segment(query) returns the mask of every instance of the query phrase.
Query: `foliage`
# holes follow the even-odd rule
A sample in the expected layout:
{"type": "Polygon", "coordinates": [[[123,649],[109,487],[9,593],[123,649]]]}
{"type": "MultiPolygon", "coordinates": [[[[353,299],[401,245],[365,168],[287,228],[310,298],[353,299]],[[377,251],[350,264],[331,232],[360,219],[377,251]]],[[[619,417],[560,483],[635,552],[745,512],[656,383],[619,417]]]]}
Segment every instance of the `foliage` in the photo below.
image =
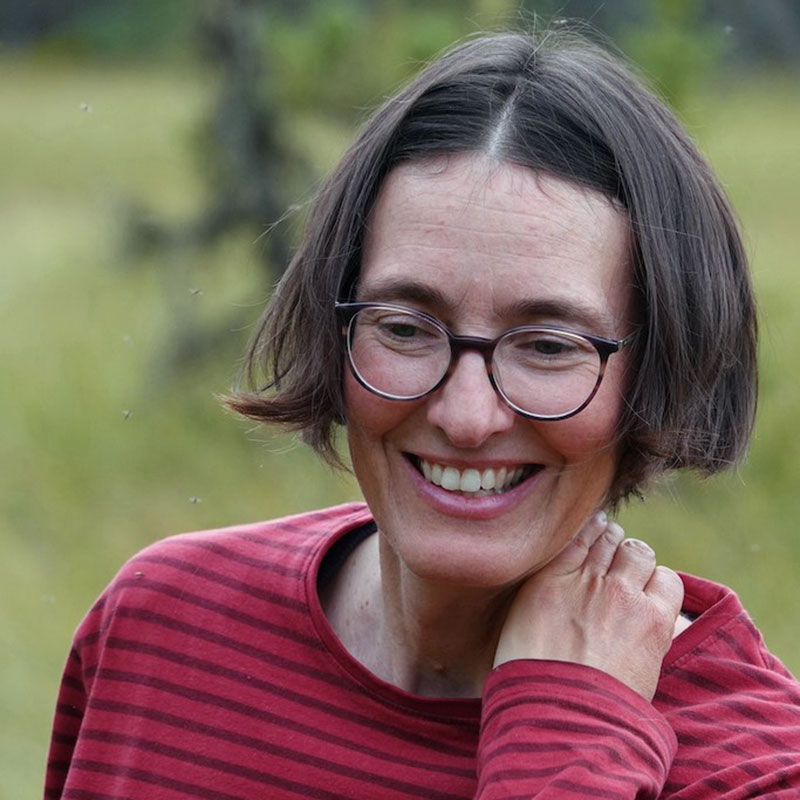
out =
{"type": "Polygon", "coordinates": [[[156,55],[162,59],[170,59],[177,54],[186,57],[189,46],[194,0],[138,0],[134,3],[129,0],[96,0],[76,4],[74,9],[59,26],[40,42],[40,49],[50,53],[56,52],[97,60],[123,57],[136,60],[156,55]]]}
{"type": "Polygon", "coordinates": [[[315,109],[329,116],[351,119],[366,103],[376,105],[384,95],[418,70],[419,66],[449,43],[463,36],[468,29],[462,17],[433,4],[410,15],[403,9],[391,5],[385,10],[378,4],[366,14],[352,2],[333,0],[314,5],[303,20],[273,12],[265,25],[263,42],[275,77],[275,88],[281,107],[293,109],[315,109]]]}
{"type": "Polygon", "coordinates": [[[623,26],[618,34],[622,48],[673,107],[680,110],[685,108],[699,84],[707,80],[709,75],[718,64],[725,50],[726,34],[722,25],[708,23],[703,18],[701,5],[694,0],[645,0],[643,5],[649,13],[649,23],[623,26]]]}
{"type": "MultiPolygon", "coordinates": [[[[0,101],[11,112],[0,118],[0,233],[5,257],[0,298],[2,382],[0,456],[6,468],[0,491],[0,539],[3,549],[0,637],[9,656],[0,661],[4,726],[0,735],[0,798],[32,797],[39,793],[49,726],[59,674],[75,624],[124,558],[153,539],[175,532],[275,516],[357,496],[348,478],[332,476],[290,438],[253,430],[222,411],[213,394],[226,391],[249,330],[230,330],[229,341],[207,361],[192,364],[177,377],[155,355],[180,324],[199,330],[214,328],[236,308],[253,321],[264,299],[252,236],[233,231],[205,251],[175,252],[121,269],[116,248],[119,205],[132,195],[165,219],[185,219],[207,200],[188,145],[211,101],[213,82],[206,71],[148,66],[56,67],[5,56],[0,101]]],[[[800,512],[795,463],[800,444],[793,365],[797,360],[800,322],[794,264],[800,164],[795,156],[800,104],[796,83],[773,77],[718,86],[688,103],[696,133],[720,172],[743,217],[753,255],[764,325],[761,409],[750,463],[734,476],[700,484],[687,477],[670,482],[645,504],[633,506],[622,516],[629,533],[652,541],[665,563],[735,585],[777,653],[795,670],[800,669],[794,571],[800,557],[794,522],[800,512]]],[[[322,89],[301,80],[309,106],[293,117],[295,135],[323,169],[340,150],[349,126],[309,112],[322,89]]],[[[380,80],[369,74],[372,62],[345,49],[364,95],[342,84],[338,102],[359,106],[404,77],[414,66],[404,55],[395,66],[387,55],[380,80]]],[[[410,36],[409,26],[385,33],[389,41],[410,36]]],[[[379,35],[365,23],[364,37],[379,35]]]]}

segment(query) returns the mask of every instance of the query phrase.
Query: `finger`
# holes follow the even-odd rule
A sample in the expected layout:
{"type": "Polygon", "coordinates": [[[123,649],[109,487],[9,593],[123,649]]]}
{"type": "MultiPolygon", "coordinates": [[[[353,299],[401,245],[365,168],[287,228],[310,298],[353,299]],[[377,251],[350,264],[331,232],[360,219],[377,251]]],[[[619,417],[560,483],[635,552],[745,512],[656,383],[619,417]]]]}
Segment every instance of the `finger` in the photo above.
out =
{"type": "Polygon", "coordinates": [[[594,544],[607,528],[608,522],[606,514],[601,511],[592,515],[568,544],[549,562],[546,569],[559,573],[568,573],[579,569],[584,563],[590,550],[594,544]]]}
{"type": "Polygon", "coordinates": [[[610,567],[619,546],[625,537],[623,529],[616,522],[609,522],[602,534],[598,537],[590,548],[585,561],[585,568],[598,575],[605,575],[610,567]]]}
{"type": "Polygon", "coordinates": [[[604,532],[608,524],[607,514],[603,511],[598,511],[590,516],[572,540],[584,551],[584,555],[604,532]]]}
{"type": "Polygon", "coordinates": [[[637,539],[625,539],[618,547],[607,573],[607,577],[619,579],[643,589],[650,579],[656,567],[656,556],[652,548],[646,543],[637,539]]]}
{"type": "Polygon", "coordinates": [[[677,617],[681,610],[684,596],[684,585],[679,575],[671,569],[665,566],[660,565],[655,568],[643,591],[650,597],[660,602],[662,606],[677,617]]]}

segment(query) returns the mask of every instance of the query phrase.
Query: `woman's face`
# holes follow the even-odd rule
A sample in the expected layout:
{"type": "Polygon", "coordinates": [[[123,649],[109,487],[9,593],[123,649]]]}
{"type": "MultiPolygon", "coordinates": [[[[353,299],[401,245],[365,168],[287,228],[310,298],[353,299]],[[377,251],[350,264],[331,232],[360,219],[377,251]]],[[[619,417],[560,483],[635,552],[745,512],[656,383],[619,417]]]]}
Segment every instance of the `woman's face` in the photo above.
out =
{"type": "MultiPolygon", "coordinates": [[[[471,350],[462,354],[448,381],[433,394],[414,402],[389,401],[369,393],[347,371],[345,389],[348,437],[354,470],[388,548],[401,565],[421,578],[477,587],[508,587],[545,564],[572,538],[589,515],[600,507],[613,478],[618,455],[614,436],[623,403],[627,354],[624,350],[610,358],[601,387],[589,406],[572,418],[549,422],[526,419],[512,411],[491,387],[482,355],[471,350]],[[467,469],[509,480],[521,474],[524,480],[500,493],[476,496],[435,484],[422,473],[439,466],[455,484],[467,469]]],[[[357,300],[389,302],[432,313],[456,334],[493,338],[508,328],[524,324],[546,324],[620,340],[633,330],[627,217],[602,195],[518,166],[466,155],[433,162],[399,166],[388,176],[371,215],[362,260],[357,300]]]]}

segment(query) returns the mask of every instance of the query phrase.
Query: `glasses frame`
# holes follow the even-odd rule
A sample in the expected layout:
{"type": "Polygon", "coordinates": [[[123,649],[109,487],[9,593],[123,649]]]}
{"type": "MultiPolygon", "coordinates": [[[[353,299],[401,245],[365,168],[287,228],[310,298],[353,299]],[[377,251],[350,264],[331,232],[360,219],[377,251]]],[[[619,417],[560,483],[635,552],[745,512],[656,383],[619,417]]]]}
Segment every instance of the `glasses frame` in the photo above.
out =
{"type": "Polygon", "coordinates": [[[374,302],[336,302],[335,309],[343,325],[342,334],[345,341],[350,369],[359,384],[375,395],[389,400],[405,402],[420,400],[441,388],[452,374],[461,354],[466,351],[474,351],[480,353],[484,360],[488,378],[492,387],[511,409],[525,418],[543,421],[558,421],[574,416],[586,408],[595,396],[601,384],[609,357],[629,345],[637,335],[637,330],[619,340],[578,332],[556,326],[538,325],[521,325],[506,330],[494,339],[480,337],[455,335],[437,318],[425,312],[392,303],[374,302]],[[510,335],[526,331],[549,332],[582,340],[594,347],[600,357],[600,366],[596,382],[588,397],[576,408],[566,413],[555,415],[545,415],[529,412],[516,405],[505,393],[495,378],[493,370],[493,356],[499,342],[510,335]],[[400,396],[379,390],[369,384],[359,373],[352,356],[353,321],[358,313],[365,309],[382,309],[404,313],[417,317],[441,331],[447,338],[450,350],[450,361],[444,373],[434,386],[422,393],[409,396],[400,396]]]}

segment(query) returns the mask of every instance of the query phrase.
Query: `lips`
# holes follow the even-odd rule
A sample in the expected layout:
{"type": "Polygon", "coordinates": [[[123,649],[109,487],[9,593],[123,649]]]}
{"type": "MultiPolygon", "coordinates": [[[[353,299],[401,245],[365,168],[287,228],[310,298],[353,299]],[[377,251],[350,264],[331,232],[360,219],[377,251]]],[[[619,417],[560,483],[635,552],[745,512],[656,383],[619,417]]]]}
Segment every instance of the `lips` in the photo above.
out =
{"type": "Polygon", "coordinates": [[[501,494],[510,490],[541,469],[541,465],[530,464],[526,465],[511,465],[499,467],[471,468],[460,469],[453,466],[434,462],[419,458],[411,458],[414,464],[427,481],[449,492],[457,492],[465,496],[478,497],[501,494]]]}

